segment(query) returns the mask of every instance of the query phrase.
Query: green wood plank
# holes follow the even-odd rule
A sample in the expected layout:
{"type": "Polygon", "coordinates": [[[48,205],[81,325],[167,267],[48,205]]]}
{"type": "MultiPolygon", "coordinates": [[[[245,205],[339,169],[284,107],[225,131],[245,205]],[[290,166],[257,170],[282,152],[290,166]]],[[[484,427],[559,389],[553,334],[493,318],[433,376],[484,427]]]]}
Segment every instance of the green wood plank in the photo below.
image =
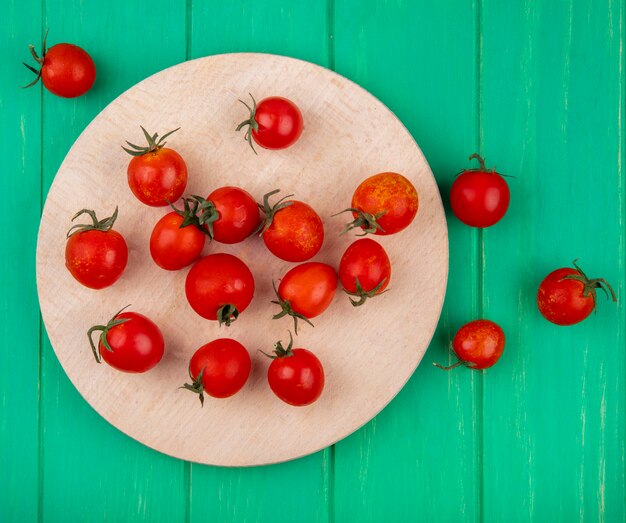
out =
{"type": "MultiPolygon", "coordinates": [[[[42,393],[43,427],[43,520],[48,521],[183,521],[185,517],[188,489],[186,464],[148,449],[118,431],[97,415],[78,394],[65,375],[47,339],[44,348],[42,393]]],[[[64,100],[44,93],[44,184],[47,189],[65,155],[79,134],[104,106],[123,91],[152,73],[184,60],[186,44],[186,12],[184,4],[158,0],[148,6],[140,3],[87,1],[73,4],[71,9],[61,0],[46,0],[46,24],[50,29],[49,42],[69,41],[82,46],[92,54],[97,67],[97,79],[94,88],[85,96],[75,100],[64,100]]]]}
{"type": "Polygon", "coordinates": [[[623,66],[624,2],[587,0],[572,2],[531,1],[507,3],[483,0],[482,148],[487,160],[511,175],[512,203],[505,220],[485,233],[485,315],[502,324],[509,340],[500,364],[485,375],[484,402],[484,508],[486,521],[624,521],[626,496],[624,477],[625,404],[624,237],[624,71],[623,66]],[[615,285],[622,301],[618,307],[599,297],[599,313],[580,325],[563,329],[542,320],[535,306],[536,289],[543,276],[555,268],[570,264],[575,257],[591,276],[604,276],[615,285]]]}
{"type": "MultiPolygon", "coordinates": [[[[475,277],[476,239],[474,233],[449,217],[450,261],[448,294],[439,327],[421,365],[404,389],[376,419],[335,447],[335,516],[337,521],[459,521],[476,519],[479,513],[477,472],[480,464],[480,417],[473,414],[481,408],[474,398],[481,387],[480,377],[463,369],[447,374],[431,365],[432,361],[447,362],[450,337],[458,327],[476,314],[478,282],[475,277]]],[[[453,9],[449,3],[415,2],[389,2],[336,0],[334,31],[336,70],[361,84],[388,105],[406,125],[422,149],[438,180],[443,194],[447,196],[452,178],[477,146],[475,85],[476,9],[470,2],[457,2],[453,9]]]]}
{"type": "MultiPolygon", "coordinates": [[[[330,497],[330,449],[289,463],[270,466],[238,469],[223,469],[192,464],[191,521],[260,521],[324,521],[328,520],[330,497]]],[[[283,1],[258,2],[237,0],[218,2],[193,2],[191,16],[191,58],[227,52],[249,51],[275,53],[304,59],[323,65],[328,65],[328,43],[326,1],[322,0],[307,3],[283,1]]]]}
{"type": "Polygon", "coordinates": [[[38,510],[39,360],[39,315],[34,277],[36,237],[38,227],[41,187],[41,93],[38,87],[23,91],[20,86],[29,83],[34,76],[20,63],[29,59],[28,44],[41,38],[41,2],[37,0],[3,2],[2,23],[0,27],[0,59],[3,65],[3,72],[0,76],[0,134],[2,138],[4,165],[10,167],[3,169],[3,188],[10,197],[11,208],[0,214],[0,229],[2,233],[2,252],[0,258],[1,315],[0,320],[0,460],[0,521],[7,522],[33,521],[37,519],[38,510]]]}

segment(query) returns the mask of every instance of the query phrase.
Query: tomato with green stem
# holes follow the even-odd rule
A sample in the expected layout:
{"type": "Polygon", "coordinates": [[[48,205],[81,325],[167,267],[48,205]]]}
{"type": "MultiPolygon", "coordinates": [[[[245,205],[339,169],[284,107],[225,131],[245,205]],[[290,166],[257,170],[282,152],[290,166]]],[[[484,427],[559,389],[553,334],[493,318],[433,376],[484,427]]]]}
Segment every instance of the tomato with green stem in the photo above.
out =
{"type": "Polygon", "coordinates": [[[451,208],[458,219],[467,225],[478,228],[490,227],[501,220],[508,210],[510,199],[510,194],[508,186],[503,176],[495,171],[495,169],[488,170],[482,157],[477,154],[472,154],[469,159],[477,159],[479,163],[478,169],[467,169],[460,173],[453,183],[450,195],[451,208]]]}
{"type": "Polygon", "coordinates": [[[238,187],[226,186],[214,190],[206,199],[213,207],[216,218],[210,225],[209,236],[220,243],[231,244],[241,242],[257,231],[261,223],[261,218],[258,205],[254,198],[246,191],[238,187]]]}
{"type": "Polygon", "coordinates": [[[505,334],[501,327],[493,321],[482,319],[464,324],[454,336],[452,347],[458,359],[456,363],[446,367],[433,363],[437,367],[443,370],[450,370],[459,366],[463,365],[474,370],[480,370],[488,368],[494,365],[502,355],[505,344],[505,334]]]}
{"type": "Polygon", "coordinates": [[[39,66],[39,70],[25,63],[23,64],[36,75],[35,79],[23,88],[34,86],[41,79],[43,84],[51,93],[64,98],[73,98],[83,95],[93,86],[96,76],[96,68],[91,56],[83,49],[77,45],[66,43],[59,43],[47,49],[46,45],[47,37],[47,31],[43,41],[41,57],[37,53],[33,45],[28,46],[32,56],[39,66]]]}
{"type": "Polygon", "coordinates": [[[324,369],[319,359],[309,350],[302,348],[293,348],[293,337],[289,331],[290,341],[286,349],[279,340],[274,345],[273,355],[262,353],[272,359],[267,375],[269,386],[275,395],[284,402],[293,406],[307,406],[318,400],[324,388],[325,380],[324,369]]]}
{"type": "Polygon", "coordinates": [[[251,360],[248,352],[242,344],[233,339],[227,338],[220,338],[207,343],[195,351],[190,361],[188,371],[192,383],[186,383],[181,387],[198,395],[201,405],[204,405],[205,393],[214,398],[228,398],[241,390],[247,381],[251,368],[251,360]]]}
{"type": "Polygon", "coordinates": [[[185,289],[187,300],[194,311],[204,318],[218,321],[220,325],[230,326],[249,305],[254,295],[255,285],[253,275],[245,263],[235,256],[224,253],[217,253],[200,258],[192,267],[186,277],[185,289]]]}
{"type": "Polygon", "coordinates": [[[246,127],[245,139],[256,154],[257,153],[253,145],[252,140],[261,147],[272,150],[284,149],[294,144],[300,136],[304,127],[302,114],[297,106],[291,101],[282,97],[274,96],[263,99],[257,104],[254,97],[250,94],[253,103],[252,107],[242,100],[238,100],[250,111],[249,118],[237,125],[236,132],[246,127]]]}
{"type": "Polygon", "coordinates": [[[310,319],[318,316],[328,308],[335,295],[338,279],[335,269],[329,265],[318,262],[307,262],[290,269],[282,278],[278,287],[272,281],[277,300],[271,302],[281,306],[281,311],[273,316],[273,319],[278,319],[288,315],[292,317],[294,322],[294,332],[298,335],[298,318],[313,326],[310,319]]]}
{"type": "Polygon", "coordinates": [[[140,125],[148,146],[138,146],[126,140],[128,147],[121,147],[133,157],[129,163],[127,170],[127,177],[129,186],[134,195],[144,204],[154,207],[167,206],[170,202],[177,201],[182,195],[187,185],[188,173],[186,163],[180,154],[173,149],[165,147],[167,138],[180,129],[175,129],[159,137],[157,133],[150,135],[144,127],[140,125]]]}
{"type": "Polygon", "coordinates": [[[158,266],[169,271],[179,270],[191,264],[199,258],[203,250],[208,233],[205,225],[216,218],[211,212],[203,212],[209,207],[203,199],[196,197],[183,198],[183,210],[179,209],[172,204],[170,206],[175,210],[165,215],[156,223],[150,238],[150,252],[153,259],[158,266]]]}
{"type": "Polygon", "coordinates": [[[561,326],[573,325],[584,320],[596,309],[597,297],[596,289],[601,289],[608,298],[609,292],[614,303],[618,300],[610,284],[604,278],[588,278],[574,260],[573,264],[574,268],[560,268],[547,275],[542,281],[539,287],[537,297],[537,305],[540,312],[548,321],[561,326]]]}
{"type": "Polygon", "coordinates": [[[92,351],[97,363],[104,361],[113,368],[128,373],[143,373],[155,367],[161,360],[164,354],[165,343],[160,329],[152,320],[141,314],[129,311],[124,312],[128,305],[114,315],[106,325],[95,325],[89,329],[87,334],[92,351]],[[97,347],[93,340],[92,333],[100,331],[99,339],[97,347]]]}
{"type": "Polygon", "coordinates": [[[65,251],[65,265],[73,277],[80,283],[89,288],[98,290],[110,286],[120,278],[127,264],[128,258],[128,249],[123,236],[112,228],[118,216],[117,206],[113,215],[102,220],[98,220],[94,210],[82,209],[72,217],[72,221],[85,213],[92,218],[92,224],[77,224],[72,226],[67,233],[67,241],[65,251]]]}
{"type": "Polygon", "coordinates": [[[344,289],[349,296],[353,306],[362,306],[368,298],[372,298],[386,291],[391,277],[391,264],[385,249],[377,242],[369,238],[362,238],[349,245],[341,258],[339,268],[339,278],[344,289]]]}
{"type": "Polygon", "coordinates": [[[283,260],[291,262],[300,262],[307,261],[318,253],[322,246],[324,239],[324,228],[322,220],[312,207],[305,203],[297,200],[286,200],[294,195],[285,196],[273,205],[269,203],[269,198],[279,192],[278,188],[264,195],[263,204],[259,204],[265,215],[263,226],[260,233],[266,246],[274,255],[283,260]]]}
{"type": "Polygon", "coordinates": [[[414,186],[406,177],[394,172],[384,172],[372,176],[361,182],[355,191],[352,198],[351,207],[339,213],[348,212],[352,213],[354,220],[346,225],[345,232],[355,229],[364,231],[357,236],[364,236],[368,234],[383,235],[395,234],[409,226],[416,216],[419,205],[418,195],[414,186]]]}

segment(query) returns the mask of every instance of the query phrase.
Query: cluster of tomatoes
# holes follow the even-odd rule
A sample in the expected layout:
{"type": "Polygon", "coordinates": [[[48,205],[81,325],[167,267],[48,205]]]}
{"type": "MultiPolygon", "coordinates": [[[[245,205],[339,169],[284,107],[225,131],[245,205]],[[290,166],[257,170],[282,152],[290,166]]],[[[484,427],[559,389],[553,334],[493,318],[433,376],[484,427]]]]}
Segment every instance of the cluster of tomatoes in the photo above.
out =
{"type": "MultiPolygon", "coordinates": [[[[604,278],[588,278],[574,260],[574,268],[560,268],[547,275],[540,284],[537,296],[537,305],[540,312],[548,321],[563,326],[579,323],[589,316],[595,308],[597,295],[596,290],[600,289],[615,302],[616,298],[613,290],[604,278]]],[[[507,212],[510,200],[510,192],[503,175],[487,168],[483,159],[478,154],[472,154],[469,159],[475,159],[480,163],[478,168],[461,171],[451,187],[450,200],[451,208],[458,219],[467,225],[479,228],[489,227],[500,221],[507,212]]],[[[495,364],[503,353],[505,342],[505,336],[501,327],[490,320],[482,319],[467,323],[460,328],[453,339],[452,348],[459,360],[446,368],[434,362],[437,367],[447,370],[463,365],[475,370],[485,369],[495,364]]]]}
{"type": "MultiPolygon", "coordinates": [[[[200,316],[229,326],[250,303],[254,293],[254,277],[245,264],[233,255],[219,253],[200,257],[207,237],[220,243],[237,243],[259,231],[268,249],[276,256],[289,262],[304,262],[317,254],[324,240],[323,221],[309,205],[286,196],[271,205],[270,200],[279,190],[268,192],[259,206],[249,193],[238,187],[220,187],[204,198],[194,195],[182,198],[182,208],[175,208],[156,223],[150,241],[150,252],[156,264],[166,270],[179,270],[192,264],[185,287],[188,302],[200,316]]],[[[355,306],[386,290],[391,272],[389,257],[378,243],[365,237],[350,245],[341,259],[338,276],[333,266],[315,262],[302,263],[289,271],[275,290],[280,311],[274,317],[293,316],[296,335],[298,319],[308,322],[329,307],[339,280],[355,306]]],[[[123,237],[112,228],[118,213],[99,221],[93,211],[84,209],[73,216],[90,215],[92,224],[73,226],[68,233],[65,264],[76,279],[87,286],[98,290],[116,282],[127,264],[128,250],[123,237]]],[[[349,210],[355,218],[345,230],[358,229],[364,234],[391,234],[405,228],[417,213],[417,192],[407,179],[397,173],[382,173],[365,180],[355,191],[349,210]]],[[[148,146],[129,144],[125,150],[134,157],[128,168],[128,183],[135,196],[148,206],[164,206],[181,198],[187,183],[187,167],[178,152],[164,147],[166,140],[175,130],[159,138],[143,130],[148,146]]],[[[101,331],[98,349],[92,342],[94,356],[121,370],[141,373],[153,367],[162,357],[164,344],[159,329],[143,315],[121,311],[106,325],[94,326],[89,333],[101,331]]],[[[558,325],[571,325],[586,319],[596,307],[597,288],[616,301],[612,287],[603,278],[588,278],[574,260],[574,268],[560,268],[547,275],[538,287],[537,306],[544,318],[558,325]]],[[[462,171],[452,184],[450,206],[459,220],[472,227],[488,228],[503,218],[509,206],[510,194],[504,175],[488,169],[480,156],[473,154],[480,167],[462,171]]],[[[190,361],[189,372],[193,383],[184,388],[218,397],[226,397],[238,391],[244,384],[252,366],[247,352],[236,340],[220,339],[199,348],[190,361]]],[[[89,54],[76,45],[62,43],[47,49],[45,37],[41,56],[30,46],[31,54],[41,68],[28,67],[37,76],[26,88],[41,80],[46,88],[58,96],[72,98],[86,93],[95,82],[96,68],[89,54]]],[[[269,374],[270,385],[280,398],[295,405],[309,404],[320,396],[324,380],[322,364],[306,349],[292,349],[293,338],[286,349],[277,341],[269,374]]],[[[251,113],[236,129],[246,128],[245,138],[256,154],[252,141],[266,149],[282,149],[295,143],[303,130],[302,115],[293,102],[273,96],[251,106],[242,101],[251,113]]],[[[459,360],[445,370],[461,365],[477,370],[495,365],[504,350],[505,337],[501,326],[483,318],[462,326],[455,335],[452,347],[459,360]]]]}
{"type": "MultiPolygon", "coordinates": [[[[231,186],[217,188],[205,197],[196,195],[184,196],[189,174],[185,161],[177,151],[166,146],[166,141],[178,128],[163,135],[152,134],[141,127],[147,144],[137,145],[127,141],[123,149],[132,156],[127,169],[128,186],[140,203],[155,207],[172,207],[153,226],[149,246],[152,259],[162,270],[177,271],[189,267],[185,282],[185,295],[190,306],[201,317],[229,328],[248,307],[254,298],[255,277],[244,261],[231,254],[216,252],[202,256],[206,241],[227,244],[241,243],[254,234],[259,234],[268,250],[281,260],[296,263],[274,286],[277,309],[272,318],[292,317],[296,336],[299,321],[310,323],[329,307],[340,283],[355,308],[386,290],[391,276],[391,261],[382,246],[370,238],[355,239],[341,256],[337,270],[331,265],[310,260],[320,251],[324,240],[324,221],[310,205],[289,196],[279,197],[279,190],[268,191],[259,203],[243,188],[231,186]]],[[[67,269],[78,282],[93,289],[105,288],[116,282],[126,267],[128,248],[122,235],[113,228],[118,212],[117,207],[113,215],[100,221],[93,210],[83,209],[72,218],[89,215],[92,223],[74,225],[68,232],[65,256],[67,269]]],[[[387,172],[368,177],[355,189],[350,207],[338,213],[349,212],[353,219],[342,232],[357,231],[361,234],[388,235],[401,231],[413,221],[418,209],[418,196],[415,188],[402,174],[387,172]]],[[[166,349],[163,335],[155,323],[141,314],[122,309],[105,325],[95,325],[87,332],[95,359],[124,372],[146,372],[159,363],[166,349]],[[100,337],[97,345],[92,338],[97,331],[100,337]]],[[[235,339],[220,338],[203,345],[190,358],[188,369],[190,381],[182,387],[198,394],[202,403],[206,394],[219,399],[228,397],[239,391],[247,381],[252,364],[248,350],[235,339]]],[[[286,348],[281,341],[275,342],[267,377],[270,388],[282,401],[295,406],[309,405],[318,399],[324,387],[324,368],[318,357],[308,349],[294,347],[292,333],[286,348]]],[[[285,98],[271,97],[248,106],[251,115],[236,129],[247,127],[245,138],[254,150],[254,143],[266,149],[284,149],[296,142],[303,130],[303,117],[297,106],[285,98]]]]}

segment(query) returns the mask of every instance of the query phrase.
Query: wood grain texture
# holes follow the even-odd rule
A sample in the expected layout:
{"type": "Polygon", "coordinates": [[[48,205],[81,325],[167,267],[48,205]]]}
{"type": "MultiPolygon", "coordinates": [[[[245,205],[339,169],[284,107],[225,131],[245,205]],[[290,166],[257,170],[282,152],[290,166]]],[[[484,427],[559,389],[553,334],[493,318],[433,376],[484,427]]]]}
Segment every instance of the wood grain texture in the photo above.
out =
{"type": "MultiPolygon", "coordinates": [[[[451,259],[448,294],[439,329],[420,367],[392,405],[356,434],[336,445],[335,490],[335,513],[337,521],[457,521],[478,519],[480,510],[479,487],[476,477],[480,458],[479,437],[481,429],[474,396],[480,376],[467,372],[444,372],[431,366],[433,361],[449,361],[448,348],[454,331],[475,314],[478,292],[475,275],[475,235],[448,215],[451,259]]],[[[334,31],[336,69],[369,89],[387,103],[408,127],[428,157],[443,194],[447,194],[453,175],[476,146],[475,57],[475,7],[466,2],[452,10],[445,3],[413,2],[359,2],[337,0],[334,31]]]]}
{"type": "Polygon", "coordinates": [[[482,148],[488,163],[515,177],[509,180],[513,196],[509,212],[503,221],[485,232],[485,313],[502,324],[507,336],[507,347],[498,368],[485,375],[484,446],[485,519],[493,521],[624,521],[624,473],[625,375],[623,287],[624,262],[623,123],[624,75],[623,67],[623,3],[588,0],[570,3],[522,2],[506,6],[487,0],[483,4],[482,107],[482,148]],[[536,310],[535,293],[541,279],[554,268],[570,265],[575,257],[589,276],[605,277],[616,286],[620,303],[617,307],[599,294],[598,313],[579,325],[564,329],[546,322],[536,310]]]}
{"type": "Polygon", "coordinates": [[[41,193],[41,87],[25,90],[19,88],[32,80],[33,74],[26,69],[17,57],[29,61],[28,43],[41,36],[41,5],[38,1],[12,2],[3,3],[3,20],[0,24],[0,59],[4,65],[0,80],[0,133],[3,143],[3,190],[10,195],[11,207],[19,212],[0,212],[0,229],[2,233],[2,253],[0,260],[0,379],[0,521],[32,521],[37,519],[39,506],[39,385],[39,318],[36,288],[33,279],[36,240],[41,193]],[[24,9],[33,15],[27,21],[22,15],[24,9]]]}
{"type": "Polygon", "coordinates": [[[447,232],[439,193],[423,155],[404,127],[383,105],[358,86],[322,68],[306,62],[269,55],[241,53],[200,59],[176,66],[143,81],[110,104],[80,136],[60,168],[44,206],[37,251],[37,279],[43,318],[55,351],[70,379],[91,405],[116,427],[143,443],[170,455],[196,462],[229,466],[244,466],[285,461],[325,448],[367,422],[395,396],[417,366],[432,336],[440,314],[447,276],[447,232]],[[332,312],[315,321],[317,328],[301,326],[296,345],[313,349],[324,363],[326,379],[324,394],[310,409],[295,409],[277,400],[266,385],[267,360],[257,349],[269,351],[276,340],[285,338],[290,323],[272,321],[271,300],[275,298],[271,283],[292,266],[272,256],[257,236],[237,245],[212,245],[205,251],[234,253],[248,265],[255,276],[255,300],[227,332],[215,322],[204,321],[189,307],[183,291],[187,271],[166,273],[152,262],[148,248],[151,227],[134,227],[134,223],[154,223],[165,211],[141,205],[128,188],[125,176],[114,179],[110,173],[124,172],[128,155],[109,146],[117,137],[134,135],[138,120],[151,129],[182,127],[175,140],[169,140],[185,159],[191,174],[187,189],[190,194],[205,194],[226,182],[246,188],[258,199],[277,186],[311,204],[325,221],[325,241],[316,259],[335,266],[354,235],[340,235],[346,219],[332,218],[343,194],[348,202],[355,186],[372,174],[389,170],[407,176],[421,197],[417,218],[401,235],[377,238],[392,259],[395,291],[383,294],[365,310],[355,310],[345,296],[337,295],[332,312]],[[130,261],[119,284],[98,292],[78,286],[65,268],[63,223],[81,206],[110,212],[114,204],[127,211],[115,222],[130,247],[130,261]],[[95,368],[84,337],[91,324],[104,322],[126,302],[161,326],[168,344],[167,355],[158,367],[144,376],[122,374],[105,365],[95,368]],[[186,378],[189,359],[197,347],[222,336],[233,336],[251,351],[254,372],[244,390],[225,401],[214,400],[200,413],[198,403],[177,389],[186,378]],[[306,114],[306,132],[289,151],[253,153],[234,128],[241,117],[238,94],[250,91],[254,83],[261,98],[280,89],[306,114]],[[361,146],[345,128],[346,120],[363,129],[372,122],[371,130],[360,131],[361,146]]]}
{"type": "MultiPolygon", "coordinates": [[[[332,484],[333,464],[332,447],[294,462],[265,467],[221,468],[191,464],[190,520],[200,522],[210,518],[217,521],[287,521],[292,520],[324,522],[330,519],[332,508],[332,484]],[[288,494],[280,497],[280,503],[275,503],[277,488],[288,487],[288,494]]],[[[189,13],[190,29],[188,36],[189,57],[194,58],[225,52],[242,51],[267,52],[297,57],[325,66],[329,66],[330,35],[328,31],[328,4],[325,0],[306,3],[281,0],[267,0],[263,3],[241,0],[222,2],[193,2],[189,13]]]]}
{"type": "MultiPolygon", "coordinates": [[[[188,494],[188,466],[184,463],[156,453],[125,436],[99,417],[80,396],[63,371],[46,337],[43,345],[42,409],[42,519],[46,521],[161,521],[165,522],[184,521],[188,494]]],[[[70,147],[89,122],[113,99],[126,89],[154,72],[185,59],[186,10],[184,5],[159,0],[146,4],[115,1],[105,4],[92,0],[70,3],[46,0],[45,26],[50,28],[49,44],[68,41],[81,45],[92,54],[97,67],[97,79],[93,88],[86,96],[72,100],[60,99],[44,92],[43,118],[44,122],[44,170],[43,187],[46,192],[70,147]]],[[[116,150],[119,142],[112,142],[109,147],[116,150]]]]}

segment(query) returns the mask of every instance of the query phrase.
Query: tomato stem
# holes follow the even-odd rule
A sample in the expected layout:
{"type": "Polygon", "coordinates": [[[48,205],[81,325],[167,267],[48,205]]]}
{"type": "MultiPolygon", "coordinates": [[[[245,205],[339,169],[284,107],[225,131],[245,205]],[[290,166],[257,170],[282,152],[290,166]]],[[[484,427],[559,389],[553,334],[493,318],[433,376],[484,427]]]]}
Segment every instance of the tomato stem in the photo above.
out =
{"type": "Polygon", "coordinates": [[[128,321],[128,318],[116,320],[117,316],[130,306],[129,304],[118,311],[109,321],[106,325],[94,325],[88,330],[87,334],[92,351],[97,363],[101,363],[101,355],[99,349],[94,343],[92,336],[94,332],[100,331],[99,342],[110,352],[114,352],[107,339],[107,334],[111,329],[128,321]]]}
{"type": "Polygon", "coordinates": [[[262,236],[265,231],[271,226],[275,214],[282,209],[293,204],[293,202],[285,202],[286,199],[294,196],[294,194],[290,194],[280,199],[272,206],[269,202],[270,197],[280,192],[280,189],[276,189],[264,195],[263,200],[263,204],[257,203],[258,207],[266,215],[255,232],[259,231],[259,236],[262,236]]]}
{"type": "Polygon", "coordinates": [[[29,47],[30,52],[35,61],[40,65],[40,69],[38,70],[24,62],[23,63],[28,69],[36,75],[34,80],[21,88],[28,88],[34,86],[38,82],[41,77],[46,54],[47,53],[46,44],[48,34],[48,30],[46,30],[43,40],[42,49],[42,56],[40,57],[36,53],[34,45],[30,44],[29,47]]]}
{"type": "Polygon", "coordinates": [[[473,153],[469,158],[470,162],[473,158],[474,159],[478,160],[479,164],[479,170],[485,172],[487,172],[487,168],[484,160],[481,156],[476,153],[473,153]]]}
{"type": "Polygon", "coordinates": [[[238,318],[239,314],[238,310],[234,304],[228,303],[220,307],[217,312],[217,319],[220,327],[223,323],[228,327],[238,318]]]}
{"type": "Polygon", "coordinates": [[[157,133],[150,135],[143,126],[139,125],[149,146],[138,146],[126,140],[126,143],[132,150],[126,147],[122,146],[122,149],[132,156],[141,156],[162,149],[168,143],[165,141],[169,136],[181,129],[180,127],[168,132],[159,138],[157,133]]]}
{"type": "Polygon", "coordinates": [[[356,215],[355,219],[347,224],[340,234],[344,234],[355,228],[363,228],[363,233],[355,235],[358,236],[365,236],[368,234],[375,234],[377,231],[386,232],[378,222],[381,217],[386,214],[386,210],[376,214],[376,215],[371,214],[356,208],[347,208],[331,216],[334,217],[346,212],[351,212],[356,215]]]}
{"type": "Polygon", "coordinates": [[[191,367],[189,366],[188,370],[189,376],[192,382],[191,384],[187,383],[180,387],[179,388],[191,391],[192,392],[198,394],[201,405],[202,408],[204,404],[204,394],[203,375],[206,367],[202,367],[202,368],[196,377],[194,378],[191,372],[191,367]]]}
{"type": "Polygon", "coordinates": [[[458,360],[457,362],[449,366],[443,366],[433,361],[433,365],[438,368],[447,371],[466,364],[462,360],[458,360]]]}
{"type": "Polygon", "coordinates": [[[245,133],[244,138],[249,144],[252,149],[257,156],[258,154],[252,142],[252,131],[257,132],[259,128],[258,123],[255,119],[257,106],[254,98],[250,92],[249,94],[254,105],[251,108],[247,103],[240,99],[239,100],[250,112],[249,118],[243,121],[236,127],[235,131],[240,131],[243,127],[248,126],[245,133]]]}
{"type": "Polygon", "coordinates": [[[104,232],[111,230],[118,216],[118,207],[116,206],[114,213],[109,217],[102,220],[98,221],[95,211],[87,209],[83,209],[77,212],[71,219],[72,222],[81,215],[86,214],[90,216],[92,220],[92,224],[75,224],[67,231],[67,238],[69,238],[76,233],[94,230],[98,230],[104,232]]]}
{"type": "Polygon", "coordinates": [[[349,298],[352,305],[356,307],[363,305],[368,298],[373,298],[375,295],[382,294],[390,289],[387,289],[381,292],[378,292],[386,282],[387,278],[383,278],[379,284],[369,291],[366,291],[365,292],[357,276],[355,279],[356,292],[352,292],[344,291],[350,296],[354,296],[359,298],[358,300],[352,299],[354,298],[349,298]]]}
{"type": "Polygon", "coordinates": [[[184,207],[183,210],[178,209],[175,205],[168,201],[169,204],[174,211],[184,219],[179,227],[182,228],[192,225],[196,227],[212,239],[214,238],[213,223],[218,220],[220,216],[212,201],[206,200],[198,195],[192,195],[191,197],[181,198],[184,207]]]}
{"type": "Polygon", "coordinates": [[[578,274],[571,274],[563,277],[561,280],[573,280],[580,281],[583,285],[583,296],[587,297],[591,295],[595,309],[597,297],[596,289],[601,289],[605,294],[608,300],[609,298],[609,293],[613,302],[617,302],[617,298],[611,285],[603,278],[588,278],[584,271],[580,267],[577,263],[578,259],[576,259],[572,262],[578,274]]]}

